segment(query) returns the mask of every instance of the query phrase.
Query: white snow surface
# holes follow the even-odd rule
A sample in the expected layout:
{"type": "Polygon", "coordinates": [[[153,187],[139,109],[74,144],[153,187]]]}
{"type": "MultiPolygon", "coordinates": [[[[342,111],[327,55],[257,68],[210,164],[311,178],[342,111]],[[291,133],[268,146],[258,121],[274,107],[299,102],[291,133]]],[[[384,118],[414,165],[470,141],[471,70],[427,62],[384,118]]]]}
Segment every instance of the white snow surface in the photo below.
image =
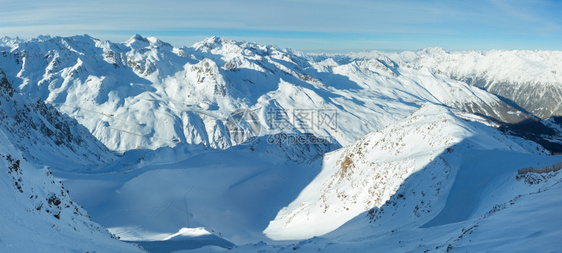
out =
{"type": "Polygon", "coordinates": [[[562,115],[562,69],[562,51],[522,50],[514,50],[466,51],[450,52],[437,48],[430,48],[413,52],[405,52],[392,56],[398,62],[416,67],[427,67],[444,74],[454,79],[459,80],[484,89],[503,98],[508,101],[512,101],[525,110],[543,119],[562,115]]]}
{"type": "Polygon", "coordinates": [[[337,252],[392,251],[556,251],[562,228],[558,215],[562,177],[559,172],[518,174],[518,170],[531,167],[540,168],[561,162],[561,156],[550,156],[539,144],[499,132],[496,120],[516,123],[530,117],[486,91],[453,79],[456,72],[484,71],[464,60],[450,69],[441,63],[469,57],[484,61],[494,79],[511,81],[512,72],[504,72],[483,54],[512,61],[525,83],[559,82],[557,68],[542,72],[543,64],[558,66],[539,51],[466,52],[453,55],[438,49],[399,53],[372,52],[343,55],[310,55],[287,49],[211,37],[190,47],[176,48],[153,37],[134,36],[124,43],[113,43],[86,36],[44,37],[28,40],[1,38],[0,108],[0,166],[6,169],[0,180],[1,199],[11,204],[0,206],[0,251],[35,252],[85,251],[116,252],[140,251],[137,246],[118,241],[86,215],[126,241],[134,241],[153,251],[227,251],[251,252],[318,251],[337,252]],[[254,131],[259,124],[259,132],[236,131],[241,116],[254,131]],[[320,122],[324,112],[336,112],[335,122],[320,122]],[[273,111],[281,115],[276,126],[269,121],[273,111]],[[256,116],[247,113],[229,116],[240,109],[251,110],[256,116]],[[101,145],[122,153],[118,156],[101,145]],[[318,142],[321,137],[334,142],[318,142]],[[52,167],[55,178],[44,164],[52,167]]]}
{"type": "Polygon", "coordinates": [[[0,207],[0,251],[7,252],[143,252],[140,248],[120,241],[109,233],[106,229],[91,221],[85,210],[70,197],[68,192],[61,183],[52,176],[51,171],[48,167],[34,164],[26,160],[2,130],[0,130],[0,199],[4,202],[0,207]]]}
{"type": "Polygon", "coordinates": [[[113,161],[118,158],[99,141],[89,133],[87,129],[75,120],[63,114],[59,113],[56,109],[40,100],[23,96],[14,89],[0,68],[0,127],[10,142],[14,144],[27,159],[59,168],[64,168],[72,170],[88,165],[103,164],[113,161]]]}
{"type": "MultiPolygon", "coordinates": [[[[352,218],[374,207],[381,207],[404,186],[404,181],[415,174],[424,173],[437,165],[441,171],[433,175],[432,184],[420,189],[435,187],[444,190],[450,173],[456,174],[455,164],[459,163],[460,158],[454,157],[451,161],[442,157],[447,153],[457,153],[455,145],[468,145],[472,147],[473,152],[484,150],[506,150],[523,153],[536,152],[538,145],[523,147],[493,129],[478,123],[467,123],[443,107],[429,104],[423,106],[408,118],[401,120],[382,130],[367,135],[351,145],[324,155],[323,169],[319,174],[299,195],[290,205],[280,211],[264,232],[268,237],[279,240],[287,240],[304,239],[331,232],[352,218]]],[[[467,200],[464,195],[457,198],[467,200]]],[[[431,205],[428,199],[425,205],[431,205]]],[[[461,215],[459,209],[456,215],[461,215]]]]}
{"type": "Polygon", "coordinates": [[[522,117],[506,113],[517,110],[505,104],[495,96],[427,68],[410,67],[406,64],[401,65],[384,55],[366,59],[353,59],[337,57],[318,57],[286,49],[212,37],[188,47],[176,48],[153,37],[134,36],[124,43],[102,41],[85,35],[70,37],[41,37],[29,40],[3,38],[0,42],[0,62],[10,81],[28,96],[41,98],[77,120],[110,149],[121,152],[136,149],[156,149],[162,147],[172,147],[180,143],[204,145],[211,148],[225,148],[242,143],[252,136],[245,134],[235,138],[227,122],[229,115],[239,109],[251,110],[257,114],[261,128],[257,135],[263,136],[283,131],[306,133],[332,138],[341,145],[347,145],[369,132],[381,129],[396,120],[407,116],[425,102],[439,103],[465,110],[495,117],[504,121],[517,121],[522,117]],[[337,111],[337,124],[321,124],[322,110],[337,111]],[[287,115],[280,120],[288,124],[281,130],[270,120],[272,113],[280,110],[287,115]],[[294,109],[307,111],[310,117],[304,117],[294,109]]]}
{"type": "Polygon", "coordinates": [[[375,250],[384,252],[459,251],[555,251],[559,245],[557,238],[562,232],[557,210],[562,203],[559,195],[561,188],[562,176],[561,172],[517,174],[519,169],[532,167],[539,168],[562,162],[561,156],[547,156],[538,152],[536,145],[522,146],[520,141],[513,141],[493,129],[478,122],[466,122],[445,109],[431,105],[424,106],[410,117],[379,132],[370,134],[353,144],[325,155],[323,169],[290,205],[282,209],[264,232],[269,237],[283,240],[311,238],[287,245],[276,245],[259,243],[239,246],[234,252],[255,251],[271,252],[302,251],[340,252],[345,251],[363,252],[375,250]],[[342,164],[348,157],[350,162],[344,171],[342,164]]]}
{"type": "MultiPolygon", "coordinates": [[[[304,241],[293,247],[317,247],[337,251],[345,249],[364,250],[371,246],[385,243],[386,234],[393,230],[404,228],[405,234],[428,230],[428,236],[417,236],[414,243],[408,244],[411,250],[427,247],[443,246],[444,241],[458,244],[454,239],[465,229],[480,221],[486,212],[518,196],[533,193],[538,188],[516,181],[517,170],[533,166],[545,166],[562,161],[562,157],[550,156],[536,143],[508,136],[481,122],[487,122],[476,116],[469,117],[463,112],[433,104],[426,104],[410,116],[370,134],[347,146],[322,156],[298,162],[288,160],[281,152],[265,148],[259,140],[252,145],[245,144],[225,150],[201,150],[177,147],[160,149],[155,153],[133,154],[123,159],[135,162],[115,172],[102,174],[58,173],[81,203],[88,209],[93,218],[119,235],[127,236],[128,240],[162,240],[166,235],[184,228],[204,227],[208,231],[239,246],[242,251],[290,249],[294,244],[285,242],[323,236],[318,238],[304,241]],[[100,196],[91,196],[90,192],[99,192],[100,196]],[[468,121],[462,118],[471,118],[477,121],[468,121]],[[257,241],[266,242],[256,246],[257,241]]],[[[294,153],[308,152],[304,146],[290,149],[294,153]]],[[[383,245],[389,250],[397,250],[400,244],[383,245]]],[[[407,239],[390,236],[392,243],[407,239]]],[[[550,227],[553,233],[561,233],[556,228],[550,227]]],[[[551,184],[559,179],[549,179],[551,184]]],[[[555,212],[556,208],[550,207],[550,212],[555,212]]]]}

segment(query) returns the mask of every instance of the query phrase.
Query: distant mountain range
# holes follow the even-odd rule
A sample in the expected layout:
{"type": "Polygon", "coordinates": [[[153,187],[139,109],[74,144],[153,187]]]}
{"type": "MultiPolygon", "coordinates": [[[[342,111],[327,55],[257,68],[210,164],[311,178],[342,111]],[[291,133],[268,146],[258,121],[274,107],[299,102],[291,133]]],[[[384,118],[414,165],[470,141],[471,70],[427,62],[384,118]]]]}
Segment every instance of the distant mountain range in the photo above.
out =
{"type": "Polygon", "coordinates": [[[257,251],[371,251],[418,251],[553,250],[560,230],[558,215],[562,157],[551,155],[562,151],[562,53],[551,51],[486,51],[448,52],[438,48],[396,53],[374,51],[344,54],[308,54],[289,49],[211,37],[188,47],[176,48],[156,38],[137,35],[120,44],[85,36],[65,37],[43,36],[28,40],[0,38],[0,170],[0,195],[11,204],[1,206],[0,251],[33,251],[37,249],[71,251],[135,252],[141,248],[115,240],[102,226],[121,237],[158,252],[206,247],[210,250],[257,251]]]}
{"type": "Polygon", "coordinates": [[[212,148],[227,148],[245,141],[253,135],[243,132],[238,136],[233,136],[234,129],[227,124],[229,115],[239,109],[254,111],[262,128],[259,135],[273,134],[277,130],[271,120],[273,112],[283,112],[284,131],[305,132],[332,138],[341,145],[346,145],[367,133],[380,129],[392,122],[408,115],[425,102],[441,104],[487,116],[500,122],[517,123],[536,116],[545,117],[560,115],[560,73],[555,71],[560,54],[544,52],[470,52],[450,54],[440,49],[429,49],[417,52],[391,53],[372,52],[341,55],[312,55],[285,49],[211,37],[190,47],[176,48],[153,37],[134,36],[124,43],[103,41],[86,36],[54,37],[45,36],[29,40],[2,38],[0,44],[0,63],[10,81],[26,96],[40,98],[77,120],[110,149],[120,151],[143,148],[154,149],[179,143],[200,144],[212,148]],[[304,119],[292,118],[299,112],[307,112],[317,119],[322,112],[318,110],[337,111],[337,127],[313,124],[304,119]],[[526,86],[538,83],[530,96],[508,94],[522,94],[518,80],[526,86]],[[517,62],[517,79],[512,76],[512,58],[521,60],[517,62]],[[461,81],[490,89],[500,98],[461,81]],[[541,70],[543,64],[553,70],[541,70]],[[465,58],[472,59],[471,66],[465,58]]]}

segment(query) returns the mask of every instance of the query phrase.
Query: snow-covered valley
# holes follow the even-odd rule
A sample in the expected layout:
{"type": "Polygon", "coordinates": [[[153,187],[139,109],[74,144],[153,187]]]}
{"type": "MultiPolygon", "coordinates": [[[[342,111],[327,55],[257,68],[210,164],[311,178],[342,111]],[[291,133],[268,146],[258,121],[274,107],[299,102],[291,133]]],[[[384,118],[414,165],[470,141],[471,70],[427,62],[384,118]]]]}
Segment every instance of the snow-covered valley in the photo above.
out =
{"type": "Polygon", "coordinates": [[[1,207],[0,251],[90,251],[113,252],[143,251],[137,244],[152,252],[195,251],[352,251],[500,251],[523,250],[555,251],[558,247],[556,238],[562,234],[562,220],[557,215],[562,205],[560,196],[562,156],[551,154],[562,152],[561,98],[556,93],[561,86],[560,51],[445,52],[436,48],[403,53],[366,52],[341,55],[309,54],[286,49],[212,37],[188,47],[176,48],[156,38],[137,35],[120,44],[85,36],[41,37],[29,40],[0,38],[0,108],[0,150],[3,172],[2,200],[12,203],[1,207]],[[535,85],[529,100],[519,101],[535,85]],[[510,79],[515,71],[520,78],[510,79]]]}

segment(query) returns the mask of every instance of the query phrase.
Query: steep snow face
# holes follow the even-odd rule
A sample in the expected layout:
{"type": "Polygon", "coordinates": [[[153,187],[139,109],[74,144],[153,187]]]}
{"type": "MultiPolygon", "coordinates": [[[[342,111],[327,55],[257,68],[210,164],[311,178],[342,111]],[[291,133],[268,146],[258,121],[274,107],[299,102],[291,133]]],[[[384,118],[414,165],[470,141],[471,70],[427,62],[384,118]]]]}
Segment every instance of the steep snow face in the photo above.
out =
{"type": "Polygon", "coordinates": [[[0,68],[0,128],[9,140],[29,159],[36,162],[45,163],[58,168],[64,168],[81,167],[85,165],[97,165],[114,160],[117,158],[100,142],[75,120],[58,112],[54,107],[47,105],[39,99],[29,99],[20,95],[12,86],[0,68]]]}
{"type": "Polygon", "coordinates": [[[426,66],[440,71],[450,77],[487,90],[492,93],[510,100],[536,116],[543,118],[562,115],[562,52],[556,51],[508,51],[496,50],[481,52],[476,51],[462,52],[448,52],[438,49],[429,49],[412,53],[404,53],[398,57],[418,66],[426,66]]]}
{"type": "MultiPolygon", "coordinates": [[[[422,202],[407,202],[410,206],[396,212],[413,211],[401,220],[392,219],[393,227],[422,221],[435,216],[441,209],[465,207],[464,211],[456,209],[457,216],[450,216],[453,211],[445,211],[442,218],[434,219],[446,223],[464,220],[474,210],[475,206],[466,206],[447,203],[447,194],[453,195],[450,191],[459,168],[463,163],[463,152],[476,152],[497,150],[508,151],[515,154],[547,153],[539,146],[531,142],[521,140],[513,141],[496,130],[481,123],[487,121],[472,115],[472,119],[481,122],[468,122],[458,117],[455,113],[465,118],[469,117],[458,111],[452,112],[441,106],[426,104],[409,117],[392,124],[380,131],[370,133],[353,144],[325,155],[322,164],[322,171],[299,195],[291,204],[280,210],[276,217],[263,232],[274,240],[288,240],[303,239],[325,234],[332,231],[363,212],[367,212],[374,221],[378,217],[380,210],[371,208],[393,208],[392,201],[415,198],[422,202]]],[[[479,194],[476,189],[473,199],[466,196],[454,196],[455,201],[468,200],[477,201],[479,194]]],[[[389,220],[381,219],[384,224],[389,220]]]]}
{"type": "MultiPolygon", "coordinates": [[[[523,151],[532,147],[517,141],[521,147],[526,146],[523,150],[505,141],[502,136],[484,141],[478,139],[494,132],[485,131],[480,124],[468,123],[480,133],[451,147],[422,169],[406,178],[394,194],[382,205],[364,212],[350,220],[336,230],[319,238],[314,238],[284,247],[273,249],[278,253],[295,249],[306,251],[368,251],[374,248],[383,251],[484,251],[550,251],[558,247],[556,236],[562,232],[558,209],[562,201],[560,195],[562,176],[559,169],[562,164],[562,157],[533,154],[523,151]],[[507,144],[508,149],[500,146],[507,144]]],[[[253,245],[240,249],[256,248],[267,249],[267,246],[253,245]]]]}
{"type": "Polygon", "coordinates": [[[88,36],[60,37],[43,37],[27,41],[4,39],[0,42],[2,53],[0,60],[10,81],[25,94],[42,98],[81,123],[111,150],[152,149],[180,144],[201,144],[213,148],[225,148],[245,142],[251,138],[284,132],[295,133],[310,133],[345,146],[367,133],[379,129],[413,112],[424,102],[438,103],[493,117],[502,121],[513,122],[523,120],[525,116],[492,95],[428,69],[403,66],[383,55],[367,59],[354,59],[336,56],[313,56],[269,46],[238,42],[212,37],[190,47],[176,48],[155,38],[136,35],[124,43],[104,42],[88,36]],[[254,126],[250,132],[247,127],[232,124],[230,115],[242,109],[252,111],[254,126]]]}
{"type": "Polygon", "coordinates": [[[121,242],[115,238],[105,229],[91,221],[85,210],[76,203],[69,197],[69,193],[60,182],[53,177],[48,167],[38,166],[26,160],[16,147],[9,136],[14,134],[0,128],[0,199],[4,202],[0,207],[0,251],[5,252],[98,252],[142,252],[138,247],[121,242]]]}
{"type": "Polygon", "coordinates": [[[85,210],[70,198],[69,193],[60,182],[53,177],[49,167],[35,164],[48,164],[58,169],[81,170],[86,166],[96,166],[117,159],[110,151],[75,120],[61,114],[54,108],[39,99],[29,99],[17,93],[5,76],[4,72],[0,70],[0,198],[5,203],[0,206],[0,252],[70,251],[141,252],[138,247],[120,242],[106,230],[90,220],[85,210]]]}
{"type": "MultiPolygon", "coordinates": [[[[500,165],[502,173],[487,176],[492,178],[488,184],[480,184],[479,179],[472,182],[483,189],[477,210],[465,220],[438,226],[424,227],[419,225],[424,223],[423,213],[430,211],[424,205],[427,200],[419,193],[421,184],[414,181],[405,184],[403,190],[384,205],[384,211],[374,222],[368,212],[354,218],[332,233],[288,245],[274,246],[262,243],[241,246],[232,250],[234,252],[292,252],[296,250],[306,252],[318,251],[335,252],[349,251],[360,252],[367,252],[375,249],[386,252],[432,252],[499,251],[551,251],[557,249],[559,244],[558,236],[561,232],[561,223],[558,208],[562,203],[562,199],[559,193],[562,188],[562,172],[542,173],[531,173],[516,176],[518,167],[530,165],[530,163],[546,165],[554,161],[556,157],[535,157],[522,155],[524,157],[511,156],[501,159],[499,163],[490,163],[494,166],[500,165]]],[[[413,179],[418,181],[430,179],[421,175],[413,179]]],[[[464,195],[469,196],[475,192],[466,191],[464,195]]]]}

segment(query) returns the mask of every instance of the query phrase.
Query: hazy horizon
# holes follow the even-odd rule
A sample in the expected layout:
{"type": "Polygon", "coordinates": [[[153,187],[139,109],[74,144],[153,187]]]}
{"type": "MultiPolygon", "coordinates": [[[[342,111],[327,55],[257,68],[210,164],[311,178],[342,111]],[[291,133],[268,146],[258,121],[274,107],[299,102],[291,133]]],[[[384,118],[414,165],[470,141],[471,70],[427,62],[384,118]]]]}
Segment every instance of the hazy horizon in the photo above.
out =
{"type": "Polygon", "coordinates": [[[430,47],[440,47],[450,51],[467,50],[515,49],[526,50],[562,50],[562,19],[558,16],[562,9],[562,3],[555,1],[502,1],[498,0],[463,2],[453,2],[434,0],[421,3],[413,0],[393,2],[371,1],[279,1],[268,3],[253,0],[233,2],[223,0],[211,1],[188,1],[171,0],[158,2],[142,1],[103,1],[88,3],[78,3],[66,0],[48,2],[34,1],[5,3],[1,11],[0,36],[31,38],[44,34],[66,36],[86,34],[99,39],[121,42],[136,34],[157,37],[176,46],[188,46],[210,36],[217,36],[228,39],[274,45],[306,52],[320,52],[339,53],[376,50],[387,51],[415,50],[430,47]]]}

